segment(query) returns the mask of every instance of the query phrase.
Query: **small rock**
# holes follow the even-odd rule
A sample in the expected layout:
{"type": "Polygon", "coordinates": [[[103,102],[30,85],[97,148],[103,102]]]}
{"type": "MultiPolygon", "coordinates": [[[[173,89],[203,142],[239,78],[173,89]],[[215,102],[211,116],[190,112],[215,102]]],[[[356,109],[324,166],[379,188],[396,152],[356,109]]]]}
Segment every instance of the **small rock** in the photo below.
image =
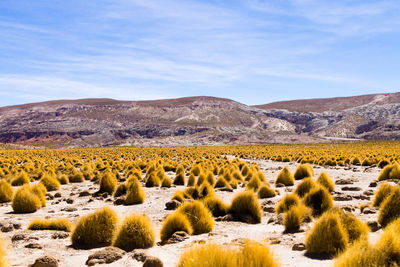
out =
{"type": "Polygon", "coordinates": [[[377,181],[372,181],[369,185],[369,187],[377,187],[378,184],[377,181]]]}
{"type": "Polygon", "coordinates": [[[18,234],[14,234],[11,239],[13,243],[17,241],[25,240],[27,237],[28,236],[24,233],[16,233],[18,234]]]}
{"type": "Polygon", "coordinates": [[[21,229],[22,226],[21,223],[12,223],[13,226],[15,230],[21,229]]]}
{"type": "Polygon", "coordinates": [[[176,231],[166,242],[166,244],[173,244],[177,243],[182,242],[188,238],[189,236],[186,232],[182,231],[176,231]]]}
{"type": "Polygon", "coordinates": [[[349,195],[338,195],[334,197],[334,200],[337,201],[349,201],[353,199],[353,197],[349,195]]]}
{"type": "Polygon", "coordinates": [[[86,191],[83,191],[79,193],[79,197],[91,196],[89,195],[91,195],[89,191],[85,190],[86,191]]]}
{"type": "Polygon", "coordinates": [[[233,192],[233,189],[230,187],[221,187],[223,188],[218,188],[218,191],[233,192]]]}
{"type": "Polygon", "coordinates": [[[10,232],[14,230],[14,228],[13,224],[10,223],[2,226],[1,227],[1,232],[10,232]]]}
{"type": "Polygon", "coordinates": [[[367,190],[362,193],[367,196],[371,196],[374,195],[374,191],[372,190],[367,190]]]}
{"type": "Polygon", "coordinates": [[[123,205],[125,203],[125,199],[121,197],[122,198],[118,198],[114,201],[114,205],[123,205]]]}
{"type": "Polygon", "coordinates": [[[263,209],[263,211],[270,213],[275,213],[275,207],[273,206],[264,206],[263,209]]]}
{"type": "Polygon", "coordinates": [[[114,247],[107,247],[103,249],[94,253],[89,256],[87,262],[86,260],[86,265],[91,266],[92,266],[96,264],[109,264],[118,260],[122,258],[125,253],[124,251],[118,248],[114,247]]]}
{"type": "Polygon", "coordinates": [[[375,232],[379,230],[381,227],[379,223],[375,221],[368,221],[367,224],[371,231],[371,232],[375,232]]]}
{"type": "Polygon", "coordinates": [[[148,256],[144,262],[143,265],[143,267],[163,267],[163,265],[162,261],[158,258],[150,256],[148,256]]]}
{"type": "Polygon", "coordinates": [[[345,186],[343,188],[342,186],[342,191],[360,191],[363,189],[359,187],[355,187],[345,186]]]}
{"type": "Polygon", "coordinates": [[[352,212],[353,212],[357,209],[353,206],[344,206],[343,209],[344,210],[351,213],[352,212]]]}
{"type": "Polygon", "coordinates": [[[69,233],[63,232],[55,232],[57,233],[53,233],[51,237],[53,239],[64,239],[69,237],[69,233]]]}
{"type": "Polygon", "coordinates": [[[114,200],[110,197],[105,200],[107,202],[112,202],[114,200]]]}
{"type": "Polygon", "coordinates": [[[363,207],[362,213],[365,214],[374,214],[376,213],[376,209],[369,207],[365,207],[364,209],[363,207]]]}
{"type": "Polygon", "coordinates": [[[133,251],[132,258],[140,262],[144,262],[146,260],[147,256],[146,251],[144,250],[138,249],[136,249],[133,251]]]}
{"type": "Polygon", "coordinates": [[[181,204],[182,203],[176,200],[172,200],[167,202],[166,203],[166,210],[174,210],[178,208],[181,204]]]}
{"type": "Polygon", "coordinates": [[[43,248],[40,244],[36,243],[30,243],[26,245],[25,244],[25,248],[36,249],[41,249],[43,248]]]}
{"type": "Polygon", "coordinates": [[[62,197],[61,193],[57,192],[58,193],[55,193],[54,197],[57,198],[61,198],[62,197]]]}
{"type": "Polygon", "coordinates": [[[58,267],[58,262],[54,257],[47,255],[41,257],[37,259],[36,259],[34,264],[30,265],[30,267],[58,267]]]}
{"type": "Polygon", "coordinates": [[[62,208],[61,211],[72,212],[77,211],[77,208],[73,207],[65,207],[67,208],[62,208]]]}
{"type": "Polygon", "coordinates": [[[307,248],[306,247],[304,243],[297,243],[293,245],[292,250],[295,251],[303,251],[307,248]]]}
{"type": "Polygon", "coordinates": [[[340,185],[344,185],[353,184],[355,181],[352,179],[339,179],[335,181],[335,184],[340,185]]]}
{"type": "Polygon", "coordinates": [[[285,185],[281,183],[277,183],[276,186],[277,188],[281,187],[285,187],[285,185]]]}
{"type": "Polygon", "coordinates": [[[54,198],[54,196],[52,194],[48,193],[47,193],[46,197],[48,198],[46,199],[53,200],[54,198]]]}
{"type": "Polygon", "coordinates": [[[74,203],[74,199],[70,198],[69,197],[66,201],[67,204],[73,204],[74,203]]]}
{"type": "Polygon", "coordinates": [[[353,197],[358,200],[370,200],[370,197],[369,196],[361,195],[363,194],[359,195],[354,195],[353,197]]]}
{"type": "Polygon", "coordinates": [[[214,220],[219,221],[234,221],[234,217],[232,215],[228,214],[227,215],[219,217],[218,217],[214,220]]]}

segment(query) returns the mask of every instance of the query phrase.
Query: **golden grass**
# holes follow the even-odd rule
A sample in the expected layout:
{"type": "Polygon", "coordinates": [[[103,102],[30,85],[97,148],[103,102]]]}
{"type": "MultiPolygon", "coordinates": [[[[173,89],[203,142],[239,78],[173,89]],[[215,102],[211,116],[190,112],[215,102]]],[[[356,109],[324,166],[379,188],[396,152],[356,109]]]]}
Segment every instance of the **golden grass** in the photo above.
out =
{"type": "Polygon", "coordinates": [[[291,173],[287,167],[284,167],[278,175],[275,181],[275,184],[283,184],[286,186],[290,186],[294,185],[295,179],[293,175],[291,173]]]}
{"type": "Polygon", "coordinates": [[[233,215],[237,220],[244,221],[242,220],[249,215],[254,223],[260,223],[262,216],[262,210],[257,198],[252,190],[246,190],[246,191],[238,193],[233,198],[229,209],[229,213],[233,215]]]}
{"type": "Polygon", "coordinates": [[[4,179],[0,179],[0,203],[4,203],[9,202],[12,200],[13,194],[13,190],[11,185],[4,179]]]}
{"type": "Polygon", "coordinates": [[[52,230],[65,231],[69,232],[71,231],[73,226],[71,222],[68,219],[64,218],[59,218],[57,219],[36,219],[32,220],[28,226],[28,230],[52,230]]]}
{"type": "Polygon", "coordinates": [[[189,220],[185,215],[181,213],[175,212],[175,213],[168,215],[166,219],[164,221],[161,228],[160,235],[161,241],[164,242],[168,240],[175,232],[179,231],[183,231],[190,235],[194,232],[193,231],[191,224],[189,220]]]}
{"type": "Polygon", "coordinates": [[[177,210],[177,212],[184,214],[189,220],[193,229],[193,233],[196,234],[207,233],[212,231],[214,226],[214,221],[213,217],[211,213],[204,205],[201,201],[197,200],[192,202],[187,202],[180,206],[177,210]]]}

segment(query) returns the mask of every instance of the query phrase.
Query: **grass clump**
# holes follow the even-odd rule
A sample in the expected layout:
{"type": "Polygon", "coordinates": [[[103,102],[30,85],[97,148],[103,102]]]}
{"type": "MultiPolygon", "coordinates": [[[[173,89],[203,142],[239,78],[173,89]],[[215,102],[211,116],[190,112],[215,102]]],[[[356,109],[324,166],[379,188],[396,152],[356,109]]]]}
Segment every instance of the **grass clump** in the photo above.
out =
{"type": "Polygon", "coordinates": [[[72,183],[80,183],[85,181],[85,178],[83,174],[81,174],[83,173],[77,170],[75,170],[69,175],[68,179],[69,177],[69,182],[72,183]]]}
{"type": "Polygon", "coordinates": [[[8,267],[9,265],[6,257],[6,253],[5,246],[4,246],[2,238],[0,236],[0,267],[8,267]]]}
{"type": "Polygon", "coordinates": [[[259,188],[258,193],[258,198],[262,199],[267,198],[271,198],[276,196],[276,191],[269,186],[267,185],[263,185],[259,188]]]}
{"type": "Polygon", "coordinates": [[[173,181],[173,184],[176,185],[185,185],[185,176],[183,172],[179,172],[177,173],[176,174],[176,175],[173,181]]]}
{"type": "Polygon", "coordinates": [[[155,242],[155,233],[153,227],[149,218],[145,215],[132,214],[124,219],[124,220],[117,230],[116,235],[113,241],[113,246],[120,248],[124,250],[129,251],[139,248],[148,248],[153,246],[155,242]]]}
{"type": "Polygon", "coordinates": [[[117,186],[117,178],[111,173],[107,172],[101,177],[99,183],[100,185],[99,192],[105,192],[111,195],[113,194],[117,186]]]}
{"type": "Polygon", "coordinates": [[[378,189],[375,194],[375,196],[372,203],[374,207],[379,207],[384,200],[393,192],[396,187],[393,185],[387,183],[383,183],[378,189]]]}
{"type": "Polygon", "coordinates": [[[311,177],[314,176],[314,171],[312,167],[309,163],[303,163],[305,164],[300,164],[297,168],[294,174],[294,178],[297,180],[300,180],[307,177],[311,177]]]}
{"type": "Polygon", "coordinates": [[[277,267],[281,265],[276,260],[271,250],[268,246],[252,241],[246,240],[243,245],[235,245],[226,246],[214,244],[213,243],[196,245],[193,246],[184,252],[181,256],[177,267],[247,267],[251,266],[262,267],[277,267]]]}
{"type": "Polygon", "coordinates": [[[1,179],[0,182],[0,203],[6,203],[11,201],[13,196],[13,191],[12,187],[5,179],[1,179]]]}
{"type": "Polygon", "coordinates": [[[255,191],[256,193],[258,189],[259,189],[262,184],[262,182],[259,177],[259,176],[254,175],[256,176],[253,176],[248,183],[246,187],[246,189],[251,189],[255,191]]]}
{"type": "Polygon", "coordinates": [[[56,178],[49,175],[45,175],[40,179],[40,183],[41,183],[45,186],[47,191],[54,191],[59,189],[60,187],[60,183],[56,178]]]}
{"type": "Polygon", "coordinates": [[[332,197],[328,191],[325,187],[319,186],[316,187],[311,189],[309,193],[307,193],[304,197],[304,202],[306,206],[310,207],[313,211],[313,215],[317,216],[320,215],[331,208],[333,205],[333,201],[332,197]]]}
{"type": "Polygon", "coordinates": [[[157,187],[161,185],[161,181],[159,177],[158,177],[154,172],[150,174],[146,181],[145,186],[148,187],[157,187]]]}
{"type": "Polygon", "coordinates": [[[335,187],[335,183],[333,182],[331,178],[326,172],[322,172],[318,177],[316,181],[316,182],[324,187],[330,192],[334,191],[335,187]]]}
{"type": "Polygon", "coordinates": [[[41,183],[37,183],[31,187],[32,192],[38,197],[41,203],[41,206],[44,207],[46,206],[46,199],[45,194],[46,196],[47,191],[46,187],[41,183]]]}
{"type": "Polygon", "coordinates": [[[133,181],[129,183],[125,199],[125,204],[128,205],[142,204],[145,200],[146,196],[145,197],[145,193],[139,182],[137,178],[133,178],[133,181]]]}
{"type": "Polygon", "coordinates": [[[172,182],[170,178],[166,176],[165,176],[161,182],[161,187],[168,188],[170,188],[172,186],[172,182]]]}
{"type": "Polygon", "coordinates": [[[337,254],[345,249],[348,243],[349,239],[348,235],[346,231],[340,221],[339,215],[334,213],[327,213],[316,221],[312,229],[306,234],[306,238],[305,243],[307,252],[311,254],[327,255],[332,256],[337,254]]]}
{"type": "Polygon", "coordinates": [[[300,197],[304,197],[309,191],[317,186],[316,182],[310,177],[306,177],[308,178],[304,178],[297,186],[295,190],[295,193],[300,197]]]}
{"type": "Polygon", "coordinates": [[[52,230],[65,231],[70,232],[72,228],[72,224],[69,220],[64,218],[59,218],[61,219],[35,219],[31,221],[28,227],[28,230],[52,230]]]}
{"type": "Polygon", "coordinates": [[[356,242],[346,249],[344,253],[339,256],[334,262],[334,267],[369,267],[388,266],[392,266],[390,262],[386,257],[386,255],[376,248],[370,245],[367,240],[361,240],[356,242]]]}
{"type": "Polygon", "coordinates": [[[251,223],[260,223],[262,216],[262,211],[259,203],[257,198],[252,190],[249,190],[236,194],[232,201],[229,209],[229,213],[236,219],[240,221],[248,221],[249,218],[251,223]]]}
{"type": "Polygon", "coordinates": [[[400,164],[396,163],[395,164],[387,165],[382,169],[378,177],[378,179],[379,181],[391,179],[400,179],[400,164]]]}
{"type": "Polygon", "coordinates": [[[346,212],[339,208],[333,208],[327,212],[330,213],[337,214],[339,217],[340,221],[347,233],[349,238],[349,242],[351,243],[357,240],[362,239],[366,239],[368,238],[369,228],[366,224],[359,220],[357,217],[350,213],[346,212]]]}
{"type": "Polygon", "coordinates": [[[219,177],[215,183],[214,187],[217,188],[230,187],[230,185],[226,179],[222,176],[219,176],[219,177]]]}
{"type": "Polygon", "coordinates": [[[175,212],[175,213],[168,215],[166,219],[165,219],[161,228],[160,235],[162,243],[163,242],[167,241],[175,232],[179,231],[183,231],[190,235],[194,232],[193,231],[191,224],[189,220],[184,214],[175,212]]]}
{"type": "Polygon", "coordinates": [[[96,247],[110,245],[112,241],[113,236],[117,226],[118,221],[118,217],[114,210],[109,207],[104,207],[88,215],[82,217],[77,220],[76,226],[71,235],[72,245],[76,247],[96,247]]]}
{"type": "Polygon", "coordinates": [[[295,179],[293,175],[291,173],[287,167],[284,167],[278,175],[276,181],[275,179],[275,184],[283,184],[286,186],[290,186],[294,185],[295,179]]]}
{"type": "Polygon", "coordinates": [[[400,216],[400,188],[396,187],[392,192],[381,204],[379,210],[378,222],[384,227],[394,220],[398,217],[400,216]]]}
{"type": "Polygon", "coordinates": [[[57,178],[60,184],[64,185],[69,183],[69,178],[66,174],[62,174],[57,178]]]}
{"type": "Polygon", "coordinates": [[[311,210],[303,204],[298,204],[300,205],[291,206],[289,210],[285,213],[283,220],[283,223],[285,227],[285,232],[295,232],[299,230],[302,223],[306,218],[310,218],[311,216],[311,210]]]}
{"type": "Polygon", "coordinates": [[[278,202],[276,207],[275,210],[277,214],[283,213],[289,211],[289,210],[292,206],[296,206],[299,205],[300,201],[299,197],[295,194],[291,193],[292,194],[287,194],[278,202]]]}
{"type": "Polygon", "coordinates": [[[18,176],[11,180],[11,185],[14,186],[21,186],[25,184],[29,184],[30,182],[30,180],[26,172],[24,171],[22,171],[18,176]]]}
{"type": "Polygon", "coordinates": [[[203,201],[204,205],[209,209],[214,217],[217,217],[226,215],[228,211],[229,207],[229,206],[220,199],[214,195],[215,196],[210,196],[205,198],[203,201]]]}
{"type": "Polygon", "coordinates": [[[207,233],[212,231],[214,226],[214,222],[213,217],[211,213],[204,205],[201,201],[197,200],[192,202],[187,202],[181,205],[177,210],[177,212],[184,214],[189,220],[193,229],[193,233],[196,234],[207,233]]]}
{"type": "Polygon", "coordinates": [[[42,203],[38,195],[33,192],[29,185],[24,185],[16,191],[12,201],[12,207],[15,213],[31,213],[37,211],[42,205],[42,203]]]}

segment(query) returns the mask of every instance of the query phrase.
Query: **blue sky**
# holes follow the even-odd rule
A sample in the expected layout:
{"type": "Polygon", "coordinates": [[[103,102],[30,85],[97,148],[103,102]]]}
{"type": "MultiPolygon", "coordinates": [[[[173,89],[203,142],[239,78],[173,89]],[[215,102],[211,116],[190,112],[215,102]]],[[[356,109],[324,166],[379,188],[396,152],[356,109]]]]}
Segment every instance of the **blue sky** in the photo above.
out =
{"type": "Polygon", "coordinates": [[[104,97],[127,100],[157,99],[199,95],[208,95],[230,98],[246,104],[261,104],[279,100],[341,96],[400,91],[400,0],[377,1],[365,0],[356,1],[272,0],[213,1],[143,0],[1,0],[0,5],[0,106],[56,99],[66,99],[104,97]]]}

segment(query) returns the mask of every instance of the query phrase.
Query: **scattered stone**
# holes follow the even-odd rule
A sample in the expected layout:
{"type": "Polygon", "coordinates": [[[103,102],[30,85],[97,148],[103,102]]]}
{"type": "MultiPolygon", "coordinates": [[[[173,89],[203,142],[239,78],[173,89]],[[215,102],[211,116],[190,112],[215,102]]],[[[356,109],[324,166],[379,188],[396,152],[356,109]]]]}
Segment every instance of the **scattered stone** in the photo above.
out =
{"type": "Polygon", "coordinates": [[[338,195],[334,197],[334,200],[337,201],[349,201],[353,199],[353,197],[349,195],[338,195]]]}
{"type": "Polygon", "coordinates": [[[121,198],[117,198],[114,202],[114,205],[123,205],[125,202],[125,200],[122,196],[121,198]]]}
{"type": "Polygon", "coordinates": [[[270,213],[275,213],[275,207],[273,206],[264,206],[263,209],[263,211],[270,213]]]}
{"type": "Polygon", "coordinates": [[[110,197],[105,200],[107,202],[112,202],[114,200],[110,197]]]}
{"type": "Polygon", "coordinates": [[[118,248],[114,247],[107,247],[90,255],[89,256],[87,262],[86,260],[86,265],[91,266],[95,265],[96,264],[109,264],[118,260],[122,258],[125,253],[124,251],[118,248]]]}
{"type": "Polygon", "coordinates": [[[133,251],[132,258],[140,262],[144,262],[146,260],[147,256],[146,251],[141,249],[136,249],[133,251]]]}
{"type": "Polygon", "coordinates": [[[340,185],[346,185],[353,184],[355,182],[354,179],[339,179],[335,181],[335,184],[340,185]]]}
{"type": "Polygon", "coordinates": [[[69,237],[69,233],[64,232],[60,231],[61,232],[56,232],[52,234],[51,238],[54,239],[64,239],[69,237]]]}
{"type": "Polygon", "coordinates": [[[15,230],[21,229],[22,226],[21,223],[14,223],[16,222],[12,223],[13,226],[15,230]]]}
{"type": "Polygon", "coordinates": [[[74,196],[75,194],[76,193],[72,192],[71,191],[70,196],[74,196]]]}
{"type": "Polygon", "coordinates": [[[344,206],[343,209],[344,210],[351,213],[352,212],[353,212],[357,209],[353,206],[344,206]]]}
{"type": "Polygon", "coordinates": [[[363,189],[359,187],[355,187],[345,186],[343,188],[342,186],[342,191],[360,191],[363,189]]]}
{"type": "Polygon", "coordinates": [[[13,224],[9,223],[8,224],[2,225],[0,229],[2,233],[3,232],[10,232],[14,230],[14,228],[13,224]]]}
{"type": "Polygon", "coordinates": [[[376,209],[375,209],[371,207],[366,207],[362,209],[362,213],[365,214],[375,214],[377,212],[376,209]]]}
{"type": "Polygon", "coordinates": [[[55,193],[54,197],[57,198],[61,198],[62,194],[61,196],[61,193],[57,192],[58,193],[55,193]]]}
{"type": "Polygon", "coordinates": [[[75,199],[69,198],[66,200],[67,205],[68,204],[73,204],[74,200],[75,199]]]}
{"type": "Polygon", "coordinates": [[[171,200],[167,202],[166,203],[166,210],[174,210],[178,208],[181,204],[182,203],[176,200],[171,200]]]}
{"type": "Polygon", "coordinates": [[[353,197],[358,200],[370,200],[370,197],[369,196],[361,195],[363,194],[359,195],[354,195],[353,197]]]}
{"type": "Polygon", "coordinates": [[[151,256],[148,256],[144,262],[143,265],[143,267],[163,267],[163,263],[162,262],[159,258],[151,256]]]}
{"type": "Polygon", "coordinates": [[[216,189],[219,191],[232,192],[233,192],[233,189],[230,187],[224,187],[216,189]]]}
{"type": "Polygon", "coordinates": [[[374,191],[372,190],[367,190],[362,193],[367,196],[371,196],[374,195],[374,191]]]}
{"type": "Polygon", "coordinates": [[[292,250],[295,251],[303,251],[307,248],[306,247],[304,243],[297,243],[293,245],[292,250]]]}
{"type": "Polygon", "coordinates": [[[285,187],[285,185],[281,183],[277,183],[276,186],[277,188],[281,187],[285,187]]]}
{"type": "Polygon", "coordinates": [[[48,200],[53,200],[54,198],[54,196],[52,194],[48,193],[47,192],[46,196],[48,200]]]}
{"type": "Polygon", "coordinates": [[[182,231],[176,231],[166,242],[166,244],[173,244],[177,243],[182,242],[187,239],[189,238],[189,236],[186,232],[182,231]]]}
{"type": "Polygon", "coordinates": [[[371,231],[371,232],[375,232],[379,230],[380,228],[381,230],[381,226],[378,222],[374,221],[368,221],[367,224],[371,231]]]}
{"type": "Polygon", "coordinates": [[[36,249],[41,249],[43,248],[40,244],[36,243],[30,243],[26,245],[25,244],[25,248],[36,249]]]}
{"type": "Polygon", "coordinates": [[[89,191],[85,190],[85,191],[80,192],[78,196],[80,197],[84,197],[89,196],[91,195],[89,191]]]}
{"type": "Polygon", "coordinates": [[[232,215],[228,214],[227,215],[219,217],[218,217],[214,220],[219,221],[234,221],[234,217],[232,215]]]}
{"type": "Polygon", "coordinates": [[[377,187],[378,184],[377,181],[372,181],[369,185],[369,187],[377,187]]]}
{"type": "Polygon", "coordinates": [[[61,211],[72,212],[77,211],[77,208],[73,207],[64,207],[66,208],[62,208],[61,211]]]}
{"type": "Polygon", "coordinates": [[[11,239],[13,243],[18,241],[25,240],[27,237],[28,236],[24,233],[17,233],[13,235],[11,239]]]}
{"type": "Polygon", "coordinates": [[[58,262],[54,257],[47,255],[41,257],[36,259],[34,264],[30,265],[30,267],[58,267],[58,262]]]}

